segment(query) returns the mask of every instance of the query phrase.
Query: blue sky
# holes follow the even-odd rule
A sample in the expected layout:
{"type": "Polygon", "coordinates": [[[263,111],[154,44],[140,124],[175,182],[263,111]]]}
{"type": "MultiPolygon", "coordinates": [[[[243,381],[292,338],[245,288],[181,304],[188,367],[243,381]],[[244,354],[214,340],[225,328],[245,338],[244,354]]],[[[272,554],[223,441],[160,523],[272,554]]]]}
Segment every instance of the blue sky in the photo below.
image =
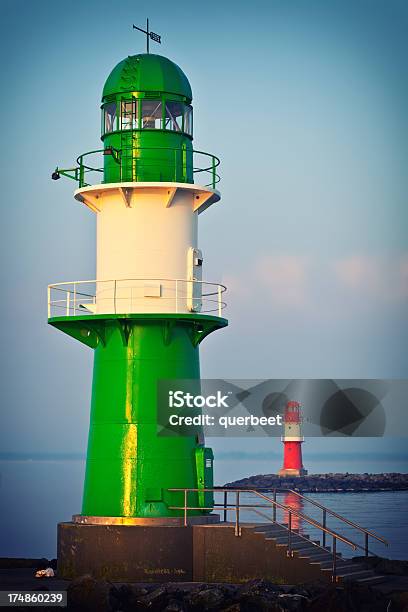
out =
{"type": "MultiPolygon", "coordinates": [[[[95,277],[95,235],[93,214],[72,199],[74,183],[50,181],[50,173],[56,165],[69,166],[79,153],[99,147],[100,97],[104,81],[114,65],[126,56],[144,51],[143,35],[132,31],[132,23],[142,24],[148,15],[152,29],[162,34],[163,44],[154,48],[180,65],[192,82],[195,117],[195,148],[215,153],[222,159],[221,203],[200,217],[200,244],[205,256],[205,278],[227,284],[230,327],[209,337],[201,347],[202,376],[209,378],[407,378],[407,316],[408,282],[407,208],[408,91],[405,62],[408,55],[408,6],[405,0],[282,0],[220,3],[209,0],[203,7],[181,0],[173,10],[166,2],[144,3],[77,0],[68,4],[2,0],[3,30],[1,42],[4,71],[2,82],[2,286],[2,397],[0,451],[83,452],[86,446],[92,369],[92,352],[46,325],[46,285],[51,282],[95,277]]],[[[343,452],[345,471],[348,453],[369,452],[366,469],[371,470],[373,453],[399,456],[406,443],[402,440],[312,440],[309,453],[343,452]]],[[[277,440],[242,441],[209,440],[216,452],[277,452],[277,440]]]]}

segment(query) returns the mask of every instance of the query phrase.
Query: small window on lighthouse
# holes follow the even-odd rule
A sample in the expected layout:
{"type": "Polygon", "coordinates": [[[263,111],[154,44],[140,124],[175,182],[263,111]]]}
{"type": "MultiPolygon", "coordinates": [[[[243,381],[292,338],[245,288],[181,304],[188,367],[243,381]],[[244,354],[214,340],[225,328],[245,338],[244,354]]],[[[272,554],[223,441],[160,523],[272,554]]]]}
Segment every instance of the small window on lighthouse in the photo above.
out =
{"type": "Polygon", "coordinates": [[[115,124],[116,114],[116,104],[115,102],[107,104],[104,108],[105,114],[105,133],[108,132],[114,131],[116,128],[115,124]]]}
{"type": "Polygon", "coordinates": [[[155,100],[150,100],[142,99],[142,128],[157,129],[161,129],[162,125],[162,105],[161,101],[155,100]]]}
{"type": "Polygon", "coordinates": [[[179,102],[173,102],[167,101],[165,109],[165,130],[177,131],[181,132],[183,129],[183,104],[179,102]]]}
{"type": "Polygon", "coordinates": [[[184,132],[191,136],[193,135],[193,111],[192,106],[188,105],[185,105],[184,110],[184,132]]]}
{"type": "Polygon", "coordinates": [[[134,100],[128,100],[122,101],[121,110],[121,130],[132,129],[137,129],[137,100],[133,99],[134,100]]]}

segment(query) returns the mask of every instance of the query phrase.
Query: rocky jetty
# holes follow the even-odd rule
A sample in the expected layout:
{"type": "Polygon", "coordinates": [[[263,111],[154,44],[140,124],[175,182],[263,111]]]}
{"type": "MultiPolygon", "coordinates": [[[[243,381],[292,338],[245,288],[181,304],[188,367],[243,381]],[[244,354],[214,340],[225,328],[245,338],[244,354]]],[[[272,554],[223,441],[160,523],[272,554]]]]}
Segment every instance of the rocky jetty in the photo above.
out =
{"type": "Polygon", "coordinates": [[[101,581],[97,581],[89,576],[83,576],[70,584],[67,589],[68,599],[68,610],[74,612],[140,612],[144,611],[187,612],[224,611],[222,612],[299,611],[320,612],[325,609],[334,612],[376,612],[405,610],[406,599],[402,593],[385,594],[362,585],[347,583],[341,586],[318,582],[303,585],[287,586],[260,579],[248,582],[242,585],[220,584],[192,584],[172,583],[145,586],[135,585],[114,585],[101,581]]]}
{"type": "MultiPolygon", "coordinates": [[[[199,583],[125,584],[96,579],[90,575],[84,575],[72,581],[61,580],[57,577],[35,580],[33,570],[47,566],[56,565],[55,560],[37,559],[2,559],[0,574],[0,588],[8,590],[20,590],[43,591],[67,590],[67,612],[192,612],[219,611],[223,612],[294,611],[320,612],[325,610],[335,612],[408,612],[408,562],[372,557],[363,561],[390,577],[387,584],[373,587],[351,582],[336,584],[317,581],[294,585],[287,585],[262,579],[252,580],[242,584],[199,583]]],[[[47,612],[50,608],[38,607],[35,609],[47,612]]],[[[28,610],[24,606],[14,610],[28,610]]],[[[361,562],[362,558],[356,558],[352,561],[361,562]]]]}
{"type": "Polygon", "coordinates": [[[389,491],[408,490],[408,474],[404,473],[355,474],[347,473],[328,473],[324,474],[315,474],[299,477],[284,477],[273,474],[256,475],[231,482],[226,484],[225,487],[238,488],[253,488],[270,490],[273,489],[283,490],[292,489],[302,492],[356,492],[379,491],[389,491]]]}

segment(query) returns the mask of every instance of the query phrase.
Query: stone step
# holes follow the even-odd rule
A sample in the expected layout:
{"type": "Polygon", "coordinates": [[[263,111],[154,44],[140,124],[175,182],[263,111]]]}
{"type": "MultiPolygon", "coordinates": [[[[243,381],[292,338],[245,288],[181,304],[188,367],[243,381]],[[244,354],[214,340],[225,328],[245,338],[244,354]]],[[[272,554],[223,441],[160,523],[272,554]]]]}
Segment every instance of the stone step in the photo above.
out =
{"type": "MultiPolygon", "coordinates": [[[[261,529],[257,529],[253,531],[264,533],[266,532],[281,533],[288,533],[289,530],[284,527],[276,525],[272,525],[270,526],[266,526],[261,529]]],[[[292,532],[294,532],[293,529],[292,532]]],[[[298,532],[299,531],[295,532],[298,533],[298,532]]]]}
{"type": "Polygon", "coordinates": [[[281,530],[285,529],[282,525],[278,523],[271,522],[269,523],[264,523],[260,524],[255,527],[252,529],[256,532],[262,532],[266,530],[274,529],[278,529],[281,530]]]}
{"type": "Polygon", "coordinates": [[[274,523],[272,522],[270,523],[261,523],[254,527],[253,528],[253,529],[255,532],[262,531],[266,529],[277,528],[281,528],[281,527],[278,523],[274,523]]]}
{"type": "MultiPolygon", "coordinates": [[[[289,528],[289,524],[287,523],[282,523],[281,525],[288,530],[289,528]]],[[[292,532],[299,532],[299,528],[293,528],[292,526],[292,532]]]]}
{"type": "MultiPolygon", "coordinates": [[[[317,545],[315,550],[319,552],[312,551],[316,554],[324,553],[326,551],[330,556],[331,559],[332,555],[332,550],[330,546],[322,546],[319,540],[311,540],[311,542],[313,542],[317,545]]],[[[342,553],[337,551],[336,555],[338,559],[342,557],[342,553]]]]}
{"type": "MultiPolygon", "coordinates": [[[[285,528],[273,527],[263,527],[265,528],[253,530],[257,533],[266,534],[287,535],[289,532],[289,530],[285,528]]],[[[299,535],[299,530],[296,531],[292,530],[293,535],[299,535]]],[[[303,536],[301,537],[310,538],[310,535],[306,534],[300,534],[303,536]]]]}
{"type": "MultiPolygon", "coordinates": [[[[314,559],[322,557],[323,558],[330,559],[332,558],[332,554],[328,551],[327,551],[317,546],[312,549],[306,551],[302,551],[302,554],[299,556],[306,556],[310,558],[310,559],[314,559]]],[[[338,553],[337,555],[336,555],[339,560],[340,556],[338,553]]]]}
{"type": "MultiPolygon", "coordinates": [[[[314,554],[315,547],[313,544],[305,542],[292,542],[292,551],[298,553],[298,556],[306,550],[307,553],[314,554]]],[[[277,548],[284,549],[288,549],[288,545],[287,541],[281,542],[277,542],[273,539],[269,540],[275,542],[277,548]]]]}
{"type": "Polygon", "coordinates": [[[360,579],[357,581],[361,584],[365,584],[370,586],[373,585],[388,581],[386,580],[389,580],[389,576],[387,576],[375,574],[374,576],[360,579]]]}
{"type": "MultiPolygon", "coordinates": [[[[273,540],[277,543],[280,544],[288,544],[288,534],[283,535],[265,534],[265,539],[268,540],[273,540]]],[[[304,542],[307,543],[311,541],[309,540],[305,540],[302,536],[292,535],[292,543],[304,542]]]]}
{"type": "Polygon", "coordinates": [[[321,564],[325,564],[328,568],[332,567],[332,559],[329,557],[309,557],[300,555],[299,558],[306,562],[310,565],[315,565],[321,566],[321,564]]]}
{"type": "MultiPolygon", "coordinates": [[[[377,575],[371,570],[358,570],[354,571],[345,569],[344,571],[339,568],[337,568],[336,574],[337,578],[343,581],[354,580],[358,580],[366,578],[373,578],[377,575]]],[[[331,573],[331,569],[322,569],[322,573],[331,573]]]]}
{"type": "MultiPolygon", "coordinates": [[[[332,575],[333,560],[330,546],[321,547],[319,540],[311,540],[311,536],[307,534],[303,535],[299,535],[299,529],[292,529],[292,535],[291,544],[294,555],[309,564],[319,568],[323,574],[332,575]]],[[[375,573],[372,569],[368,569],[362,564],[354,563],[349,559],[343,559],[341,553],[337,553],[336,577],[339,582],[354,581],[362,584],[373,585],[386,581],[387,577],[375,573]]],[[[288,524],[281,524],[273,523],[271,524],[263,524],[254,528],[254,532],[262,534],[267,541],[274,541],[278,548],[288,549],[288,524]]]]}
{"type": "Polygon", "coordinates": [[[320,550],[322,549],[318,548],[319,542],[318,540],[314,540],[309,542],[304,541],[300,542],[293,542],[292,540],[292,549],[301,552],[313,552],[316,550],[320,550]]]}
{"type": "Polygon", "coordinates": [[[272,527],[268,529],[269,528],[265,527],[262,529],[254,529],[255,533],[260,533],[264,535],[272,533],[275,535],[283,535],[286,533],[288,533],[287,529],[276,529],[272,527]]]}
{"type": "MultiPolygon", "coordinates": [[[[362,570],[367,568],[362,565],[337,559],[337,568],[343,571],[346,569],[353,569],[357,568],[362,570]]],[[[332,568],[333,562],[332,556],[330,559],[325,559],[317,560],[313,559],[309,561],[311,565],[319,565],[323,569],[328,569],[332,568]]]]}
{"type": "MultiPolygon", "coordinates": [[[[290,531],[284,528],[276,528],[272,527],[270,528],[264,528],[261,530],[257,530],[254,532],[259,533],[265,535],[287,536],[289,532],[290,531]]],[[[295,536],[299,536],[299,531],[296,531],[292,530],[292,534],[295,536]]]]}

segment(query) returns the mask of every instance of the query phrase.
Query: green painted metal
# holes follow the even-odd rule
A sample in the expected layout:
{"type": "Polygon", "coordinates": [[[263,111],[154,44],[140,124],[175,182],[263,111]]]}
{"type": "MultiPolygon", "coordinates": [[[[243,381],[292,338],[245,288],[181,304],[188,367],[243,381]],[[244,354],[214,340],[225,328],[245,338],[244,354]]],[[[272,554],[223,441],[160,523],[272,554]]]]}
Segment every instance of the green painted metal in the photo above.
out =
{"type": "MultiPolygon", "coordinates": [[[[78,167],[63,169],[56,167],[55,172],[78,182],[79,188],[102,182],[104,171],[103,165],[88,161],[95,154],[103,154],[105,150],[100,149],[82,154],[77,158],[78,167]],[[90,183],[90,174],[94,180],[90,183]]],[[[220,177],[216,170],[220,163],[219,158],[214,155],[193,149],[191,153],[205,157],[199,162],[193,161],[193,183],[194,175],[198,175],[198,181],[201,185],[215,189],[220,177]]],[[[166,171],[158,175],[163,178],[171,176],[174,178],[166,182],[191,182],[191,171],[180,174],[180,149],[169,149],[168,156],[163,162],[168,161],[166,171]]],[[[134,172],[134,176],[138,181],[148,175],[150,162],[148,161],[155,153],[160,159],[164,150],[160,148],[143,148],[137,150],[133,164],[138,167],[138,172],[134,172]],[[144,165],[144,154],[148,156],[144,165]]],[[[121,165],[112,166],[112,178],[116,174],[120,183],[121,165]]],[[[113,160],[118,164],[118,152],[112,151],[113,160]]]]}
{"type": "Polygon", "coordinates": [[[104,86],[103,93],[103,100],[107,99],[111,96],[120,93],[130,93],[134,91],[141,91],[164,92],[184,97],[187,101],[191,102],[192,98],[192,94],[191,87],[187,78],[183,71],[173,62],[167,58],[156,54],[137,54],[139,55],[129,56],[117,64],[108,77],[104,86]]]}
{"type": "MultiPolygon", "coordinates": [[[[136,314],[132,315],[90,315],[78,317],[60,317],[49,319],[50,324],[95,349],[91,415],[82,514],[90,516],[152,517],[157,516],[181,516],[183,511],[169,510],[169,506],[183,506],[183,493],[167,492],[169,488],[199,488],[212,487],[212,466],[206,466],[205,459],[212,458],[212,451],[204,447],[201,440],[194,437],[162,437],[157,435],[157,382],[163,379],[199,379],[199,343],[208,334],[227,325],[227,321],[219,317],[194,314],[136,314]]],[[[190,500],[199,507],[208,507],[213,501],[205,492],[199,492],[190,500]]],[[[193,515],[209,512],[204,510],[188,512],[193,515]]]]}
{"type": "MultiPolygon", "coordinates": [[[[107,79],[102,95],[102,139],[106,150],[119,153],[104,155],[104,182],[154,181],[193,182],[192,130],[187,126],[187,120],[184,115],[192,99],[191,88],[186,76],[178,66],[166,58],[158,55],[142,54],[126,58],[115,67],[107,79]],[[180,108],[181,114],[177,130],[166,128],[166,113],[173,103],[180,108]],[[150,115],[145,109],[146,104],[151,110],[151,120],[145,118],[150,115]],[[104,117],[109,110],[108,123],[104,117]]],[[[172,120],[168,126],[175,128],[172,120]]]]}
{"type": "Polygon", "coordinates": [[[151,54],[140,54],[123,59],[112,71],[105,84],[102,97],[101,139],[103,143],[103,150],[81,154],[77,159],[78,167],[64,169],[56,168],[53,177],[58,179],[61,174],[79,182],[79,188],[93,183],[132,182],[136,181],[151,182],[173,182],[194,183],[194,173],[207,173],[212,177],[210,182],[201,174],[198,182],[214,188],[219,179],[216,169],[220,162],[217,157],[200,151],[195,152],[210,158],[198,164],[193,161],[192,98],[192,92],[187,77],[177,65],[163,56],[151,54]],[[90,153],[103,152],[103,164],[88,161],[90,153]],[[89,173],[96,173],[92,177],[93,181],[89,182],[89,173]]]}
{"type": "Polygon", "coordinates": [[[193,149],[191,139],[184,135],[172,132],[166,132],[162,130],[128,130],[109,134],[104,137],[104,143],[106,148],[120,151],[119,161],[116,161],[112,155],[104,155],[104,182],[109,183],[142,181],[178,182],[187,183],[193,183],[193,149]]]}
{"type": "MultiPolygon", "coordinates": [[[[157,382],[163,379],[193,379],[199,381],[199,343],[211,332],[227,325],[227,321],[219,317],[196,314],[136,314],[104,315],[50,318],[48,323],[95,350],[92,401],[82,513],[89,516],[151,517],[158,516],[179,516],[183,511],[169,510],[170,506],[184,505],[183,494],[167,491],[172,488],[196,488],[201,489],[188,501],[201,508],[212,506],[212,496],[202,490],[212,486],[212,450],[204,448],[202,436],[178,437],[157,436],[157,382]]],[[[219,180],[216,170],[220,160],[211,154],[201,166],[193,164],[191,90],[187,78],[178,66],[166,58],[151,54],[142,54],[125,59],[114,68],[105,84],[102,100],[102,133],[103,149],[80,155],[75,168],[57,169],[53,174],[54,180],[64,175],[77,181],[81,188],[91,183],[88,177],[94,173],[95,183],[130,182],[137,181],[194,182],[194,173],[210,173],[212,188],[219,180]],[[103,165],[88,161],[92,155],[103,153],[103,165]]],[[[195,515],[209,511],[203,510],[188,512],[195,515]]]]}

